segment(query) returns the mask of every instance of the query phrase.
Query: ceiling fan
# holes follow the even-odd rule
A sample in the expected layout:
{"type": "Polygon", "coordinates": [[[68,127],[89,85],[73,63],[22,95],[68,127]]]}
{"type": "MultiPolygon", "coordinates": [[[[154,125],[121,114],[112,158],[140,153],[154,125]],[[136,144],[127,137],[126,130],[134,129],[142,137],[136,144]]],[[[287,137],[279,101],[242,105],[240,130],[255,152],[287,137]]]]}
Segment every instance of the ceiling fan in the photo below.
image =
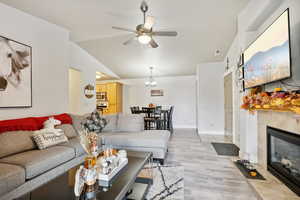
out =
{"type": "Polygon", "coordinates": [[[179,34],[175,31],[153,31],[153,26],[155,22],[155,18],[151,16],[146,16],[146,12],[147,12],[149,8],[145,0],[141,4],[140,8],[143,14],[143,24],[138,25],[136,26],[136,30],[125,28],[113,26],[112,28],[118,30],[130,32],[135,34],[135,36],[122,44],[126,45],[130,44],[134,41],[137,40],[142,44],[149,45],[153,48],[157,48],[159,45],[157,44],[153,38],[153,36],[160,36],[175,37],[179,34]]]}

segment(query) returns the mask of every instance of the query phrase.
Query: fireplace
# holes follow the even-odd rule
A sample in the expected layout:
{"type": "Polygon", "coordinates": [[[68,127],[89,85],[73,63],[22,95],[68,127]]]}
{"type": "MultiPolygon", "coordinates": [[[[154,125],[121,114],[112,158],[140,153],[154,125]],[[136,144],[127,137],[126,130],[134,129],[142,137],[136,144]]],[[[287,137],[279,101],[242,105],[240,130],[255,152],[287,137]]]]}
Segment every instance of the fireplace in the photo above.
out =
{"type": "Polygon", "coordinates": [[[277,129],[271,127],[267,127],[267,167],[270,172],[277,177],[293,191],[300,197],[300,135],[277,129]]]}

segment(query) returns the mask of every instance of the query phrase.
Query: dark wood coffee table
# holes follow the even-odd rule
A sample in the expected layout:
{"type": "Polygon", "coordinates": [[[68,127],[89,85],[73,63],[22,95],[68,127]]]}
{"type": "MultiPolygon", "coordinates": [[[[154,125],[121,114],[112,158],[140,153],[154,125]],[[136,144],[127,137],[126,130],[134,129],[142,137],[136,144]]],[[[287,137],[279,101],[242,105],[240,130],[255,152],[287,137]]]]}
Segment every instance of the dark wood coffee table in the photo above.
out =
{"type": "MultiPolygon", "coordinates": [[[[91,198],[94,200],[124,200],[129,193],[134,192],[131,195],[139,198],[143,200],[149,188],[152,183],[152,177],[138,177],[138,176],[145,166],[151,159],[152,153],[136,152],[128,152],[128,164],[124,169],[120,171],[118,175],[109,183],[110,187],[100,186],[100,183],[97,183],[96,190],[94,196],[97,198],[91,198]],[[137,188],[135,192],[135,187],[139,188],[137,188]]],[[[79,198],[74,196],[74,189],[75,175],[76,171],[79,166],[71,169],[67,172],[59,176],[53,180],[33,191],[29,194],[19,199],[22,200],[74,200],[72,199],[80,200],[84,200],[88,198],[84,197],[79,198]]]]}

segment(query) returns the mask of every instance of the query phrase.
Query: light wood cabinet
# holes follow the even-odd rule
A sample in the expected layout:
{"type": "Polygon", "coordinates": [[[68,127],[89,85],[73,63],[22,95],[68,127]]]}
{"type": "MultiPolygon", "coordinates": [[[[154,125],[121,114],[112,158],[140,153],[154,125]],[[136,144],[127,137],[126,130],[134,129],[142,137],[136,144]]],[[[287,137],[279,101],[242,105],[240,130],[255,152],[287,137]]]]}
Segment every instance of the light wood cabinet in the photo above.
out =
{"type": "Polygon", "coordinates": [[[96,92],[106,92],[107,90],[106,84],[100,84],[96,85],[96,92]]]}
{"type": "Polygon", "coordinates": [[[103,114],[112,114],[119,113],[123,112],[123,105],[122,107],[123,101],[122,102],[123,94],[123,86],[121,83],[115,82],[111,82],[113,83],[99,84],[97,86],[97,92],[106,92],[107,94],[108,104],[108,108],[103,110],[103,114]]]}
{"type": "Polygon", "coordinates": [[[117,87],[118,83],[108,83],[107,86],[107,96],[109,103],[110,104],[115,105],[117,102],[117,87]]]}

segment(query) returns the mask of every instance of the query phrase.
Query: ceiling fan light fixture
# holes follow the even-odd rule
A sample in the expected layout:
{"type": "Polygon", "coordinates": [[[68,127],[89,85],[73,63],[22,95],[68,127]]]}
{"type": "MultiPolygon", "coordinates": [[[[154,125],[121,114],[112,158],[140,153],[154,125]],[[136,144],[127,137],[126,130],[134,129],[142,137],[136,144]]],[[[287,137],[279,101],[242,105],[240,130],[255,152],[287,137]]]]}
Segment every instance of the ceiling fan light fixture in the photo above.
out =
{"type": "Polygon", "coordinates": [[[145,34],[141,34],[143,35],[138,36],[138,41],[142,44],[149,44],[152,39],[149,35],[145,34]]]}

